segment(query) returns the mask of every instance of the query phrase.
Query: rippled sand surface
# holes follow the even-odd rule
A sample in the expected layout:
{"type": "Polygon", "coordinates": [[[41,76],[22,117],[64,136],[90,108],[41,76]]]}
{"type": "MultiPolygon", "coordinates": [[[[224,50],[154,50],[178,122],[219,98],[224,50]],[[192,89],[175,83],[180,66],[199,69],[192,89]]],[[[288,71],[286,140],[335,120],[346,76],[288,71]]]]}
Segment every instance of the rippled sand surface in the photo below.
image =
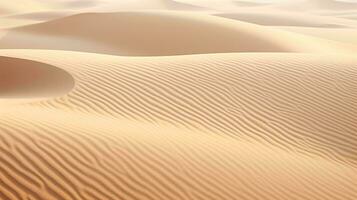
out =
{"type": "Polygon", "coordinates": [[[305,0],[268,3],[227,0],[141,0],[129,1],[99,0],[64,0],[54,1],[28,0],[15,0],[0,2],[0,200],[189,200],[353,200],[357,198],[357,3],[328,0],[305,0]]]}

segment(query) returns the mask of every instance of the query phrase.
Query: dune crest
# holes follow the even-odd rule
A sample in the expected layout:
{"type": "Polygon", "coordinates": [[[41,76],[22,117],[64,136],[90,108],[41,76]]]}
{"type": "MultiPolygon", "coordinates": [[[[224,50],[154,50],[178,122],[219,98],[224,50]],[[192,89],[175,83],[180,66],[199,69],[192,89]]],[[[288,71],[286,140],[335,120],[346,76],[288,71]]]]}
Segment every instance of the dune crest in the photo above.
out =
{"type": "Polygon", "coordinates": [[[321,19],[314,19],[313,17],[304,15],[293,14],[287,13],[279,13],[272,11],[268,11],[264,13],[260,12],[256,12],[248,12],[226,13],[217,14],[215,15],[227,18],[232,19],[243,21],[256,24],[270,26],[288,26],[309,27],[332,28],[341,28],[345,27],[344,25],[336,24],[327,21],[325,22],[321,21],[321,19]]]}

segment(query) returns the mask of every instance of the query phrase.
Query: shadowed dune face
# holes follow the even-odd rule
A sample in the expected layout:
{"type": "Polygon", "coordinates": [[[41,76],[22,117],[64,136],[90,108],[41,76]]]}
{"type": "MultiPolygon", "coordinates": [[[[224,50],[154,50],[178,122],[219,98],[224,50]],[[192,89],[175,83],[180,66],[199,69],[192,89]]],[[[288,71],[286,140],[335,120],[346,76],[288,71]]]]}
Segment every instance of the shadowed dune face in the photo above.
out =
{"type": "Polygon", "coordinates": [[[13,58],[4,57],[0,57],[0,98],[39,98],[57,96],[61,95],[66,93],[72,89],[74,85],[74,80],[70,74],[65,71],[53,66],[46,64],[33,61],[26,60],[13,58]]]}

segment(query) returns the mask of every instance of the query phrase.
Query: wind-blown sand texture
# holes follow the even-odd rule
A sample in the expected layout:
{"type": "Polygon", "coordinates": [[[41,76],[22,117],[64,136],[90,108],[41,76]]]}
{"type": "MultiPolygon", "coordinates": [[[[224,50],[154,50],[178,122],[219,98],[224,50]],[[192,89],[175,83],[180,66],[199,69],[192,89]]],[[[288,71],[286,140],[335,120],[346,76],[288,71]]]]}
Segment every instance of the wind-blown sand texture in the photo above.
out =
{"type": "Polygon", "coordinates": [[[0,10],[9,10],[0,19],[29,19],[29,23],[15,21],[6,28],[0,29],[0,199],[9,200],[159,200],[197,200],[262,200],[266,199],[303,200],[356,200],[357,195],[357,44],[353,36],[357,21],[339,17],[346,3],[315,1],[304,1],[311,9],[299,11],[280,10],[296,3],[252,4],[236,1],[221,1],[222,5],[215,10],[209,0],[192,1],[142,0],[123,2],[106,0],[76,1],[64,0],[53,3],[40,1],[26,1],[35,8],[19,7],[9,3],[0,3],[0,10]],[[283,16],[306,16],[293,21],[283,16]],[[265,18],[263,26],[260,22],[265,15],[275,17],[265,18]],[[244,16],[243,9],[250,19],[235,16],[244,16]],[[336,23],[336,27],[322,25],[336,23]]]}

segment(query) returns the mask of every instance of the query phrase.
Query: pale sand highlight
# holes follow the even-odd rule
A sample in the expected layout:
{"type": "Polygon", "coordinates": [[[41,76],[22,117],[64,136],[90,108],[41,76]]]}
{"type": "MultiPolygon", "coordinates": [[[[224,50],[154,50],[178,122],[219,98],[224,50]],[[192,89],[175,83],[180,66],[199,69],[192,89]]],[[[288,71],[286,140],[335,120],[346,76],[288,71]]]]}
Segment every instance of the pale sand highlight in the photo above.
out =
{"type": "MultiPolygon", "coordinates": [[[[126,1],[94,0],[63,0],[55,2],[34,1],[33,7],[19,6],[13,3],[0,3],[0,10],[7,10],[0,20],[0,34],[0,200],[11,200],[160,200],[197,200],[277,200],[356,200],[357,195],[357,44],[354,37],[357,21],[341,18],[347,13],[340,10],[346,3],[303,0],[309,9],[298,14],[281,8],[293,8],[297,3],[258,5],[226,0],[219,3],[208,0],[193,1],[147,0],[126,1]],[[67,13],[75,14],[67,17],[59,16],[67,13]],[[224,17],[213,16],[219,13],[224,17]]],[[[29,0],[19,0],[24,4],[31,4],[29,0]]],[[[352,15],[352,5],[347,14],[352,15]]]]}

